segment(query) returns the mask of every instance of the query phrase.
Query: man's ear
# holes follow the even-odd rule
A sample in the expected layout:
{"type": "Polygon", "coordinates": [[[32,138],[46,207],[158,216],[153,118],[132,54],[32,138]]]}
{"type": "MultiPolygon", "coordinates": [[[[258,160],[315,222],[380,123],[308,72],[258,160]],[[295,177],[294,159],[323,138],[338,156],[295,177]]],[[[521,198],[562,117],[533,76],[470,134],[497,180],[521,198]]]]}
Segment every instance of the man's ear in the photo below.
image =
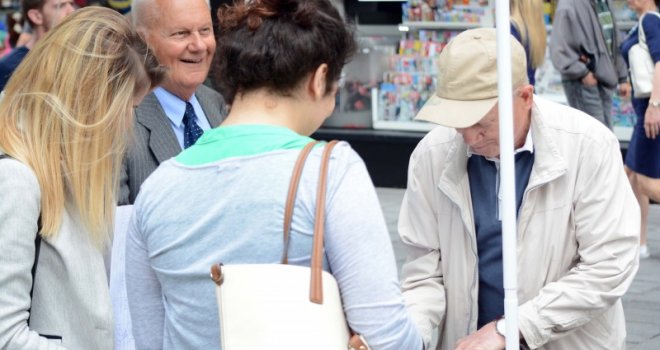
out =
{"type": "Polygon", "coordinates": [[[326,96],[326,94],[328,67],[327,63],[323,63],[312,73],[309,79],[307,89],[308,91],[314,99],[319,99],[326,96]]]}
{"type": "Polygon", "coordinates": [[[27,13],[27,17],[29,18],[31,22],[38,26],[43,25],[43,15],[40,10],[36,9],[29,9],[27,13]]]}
{"type": "Polygon", "coordinates": [[[529,84],[521,86],[518,90],[518,93],[525,103],[525,105],[531,108],[533,101],[534,86],[530,84],[529,84]]]}

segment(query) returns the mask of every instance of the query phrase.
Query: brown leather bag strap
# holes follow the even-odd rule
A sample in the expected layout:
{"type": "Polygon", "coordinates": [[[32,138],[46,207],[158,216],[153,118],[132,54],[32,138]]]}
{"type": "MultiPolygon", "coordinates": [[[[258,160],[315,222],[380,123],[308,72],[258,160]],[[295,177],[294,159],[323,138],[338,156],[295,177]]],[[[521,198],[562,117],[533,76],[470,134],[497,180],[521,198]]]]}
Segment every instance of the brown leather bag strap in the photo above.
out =
{"type": "MultiPolygon", "coordinates": [[[[328,169],[330,156],[333,149],[339,141],[333,140],[328,143],[325,148],[322,156],[319,174],[319,178],[317,190],[317,194],[314,231],[311,266],[310,301],[319,304],[323,304],[322,271],[323,259],[325,212],[325,200],[326,194],[328,169]]],[[[348,350],[368,350],[369,347],[363,337],[358,334],[354,334],[351,329],[352,336],[349,338],[348,350]]]]}
{"type": "Polygon", "coordinates": [[[294,166],[294,168],[290,182],[285,209],[283,232],[283,253],[281,261],[282,264],[288,264],[288,251],[291,225],[293,212],[298,186],[306,159],[313,148],[319,141],[310,141],[301,151],[294,166]]]}
{"type": "Polygon", "coordinates": [[[326,188],[328,168],[329,161],[332,150],[338,142],[336,139],[327,144],[324,150],[321,161],[317,191],[316,209],[311,265],[310,301],[319,304],[323,304],[322,274],[323,256],[324,233],[325,211],[325,206],[326,188]]]}

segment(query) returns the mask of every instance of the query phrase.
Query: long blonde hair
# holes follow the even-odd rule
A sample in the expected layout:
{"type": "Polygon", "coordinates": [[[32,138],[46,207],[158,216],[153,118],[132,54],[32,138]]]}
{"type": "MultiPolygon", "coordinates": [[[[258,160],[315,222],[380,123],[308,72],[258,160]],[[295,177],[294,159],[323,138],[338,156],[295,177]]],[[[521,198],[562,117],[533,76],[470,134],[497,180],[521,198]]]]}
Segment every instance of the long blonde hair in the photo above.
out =
{"type": "Polygon", "coordinates": [[[511,20],[518,30],[521,36],[522,41],[524,45],[529,45],[530,56],[530,60],[532,68],[538,68],[543,62],[545,57],[547,34],[543,16],[543,5],[542,0],[511,0],[510,4],[511,20]]]}
{"type": "Polygon", "coordinates": [[[100,7],[88,7],[73,13],[38,42],[14,73],[9,81],[0,105],[0,147],[5,153],[27,165],[33,170],[38,180],[41,192],[41,234],[45,237],[53,237],[60,228],[65,203],[72,203],[88,230],[93,241],[100,247],[107,243],[112,229],[120,165],[133,124],[133,99],[139,91],[146,91],[163,81],[164,72],[149,49],[124,17],[112,10],[100,7]]]}

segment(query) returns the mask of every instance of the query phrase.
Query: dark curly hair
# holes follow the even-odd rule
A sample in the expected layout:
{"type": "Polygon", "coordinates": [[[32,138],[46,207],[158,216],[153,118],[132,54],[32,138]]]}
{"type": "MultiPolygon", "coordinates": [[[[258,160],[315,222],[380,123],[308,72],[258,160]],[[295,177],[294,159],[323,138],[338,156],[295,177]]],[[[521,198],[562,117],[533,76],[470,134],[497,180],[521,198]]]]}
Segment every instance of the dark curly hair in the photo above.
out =
{"type": "Polygon", "coordinates": [[[213,83],[228,103],[232,103],[237,93],[249,91],[265,87],[277,94],[288,96],[308,74],[312,73],[320,65],[324,63],[328,65],[326,92],[331,93],[334,82],[338,81],[343,67],[354,53],[357,47],[352,30],[344,23],[336,9],[326,0],[238,0],[231,6],[226,6],[218,10],[218,43],[214,66],[213,83]]]}

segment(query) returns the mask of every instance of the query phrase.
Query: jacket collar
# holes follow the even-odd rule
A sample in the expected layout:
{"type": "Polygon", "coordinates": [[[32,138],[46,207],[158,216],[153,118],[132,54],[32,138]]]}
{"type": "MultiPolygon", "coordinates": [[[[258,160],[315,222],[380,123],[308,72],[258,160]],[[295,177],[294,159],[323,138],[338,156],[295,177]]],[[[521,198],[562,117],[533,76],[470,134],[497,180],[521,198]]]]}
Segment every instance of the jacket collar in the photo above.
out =
{"type": "Polygon", "coordinates": [[[532,121],[531,126],[534,137],[535,157],[534,164],[527,188],[531,188],[548,183],[564,175],[567,171],[567,162],[561,154],[555,136],[547,122],[552,116],[553,107],[551,103],[535,95],[533,100],[535,100],[532,111],[532,121]]]}

